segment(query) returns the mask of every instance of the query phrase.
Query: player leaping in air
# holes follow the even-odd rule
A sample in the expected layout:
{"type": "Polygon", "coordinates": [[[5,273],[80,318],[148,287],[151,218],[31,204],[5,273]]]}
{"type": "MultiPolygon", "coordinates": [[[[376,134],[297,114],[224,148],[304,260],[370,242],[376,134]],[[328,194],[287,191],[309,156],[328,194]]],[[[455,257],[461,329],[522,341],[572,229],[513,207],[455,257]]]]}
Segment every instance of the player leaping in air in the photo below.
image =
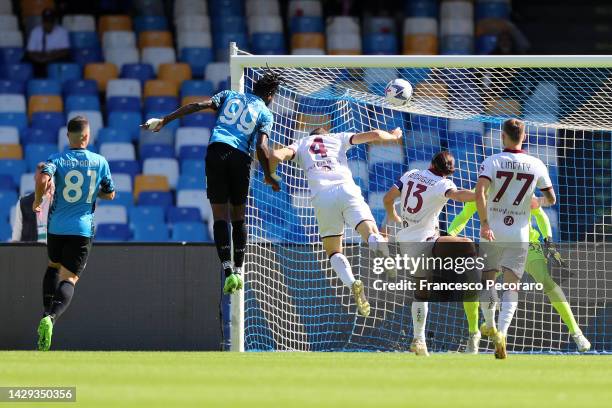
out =
{"type": "MultiPolygon", "coordinates": [[[[395,242],[399,243],[400,253],[418,257],[475,256],[475,250],[472,242],[467,238],[447,236],[439,236],[439,215],[449,199],[463,202],[475,200],[475,192],[459,189],[448,177],[455,171],[454,158],[449,151],[441,151],[432,158],[429,170],[411,170],[402,175],[384,196],[383,201],[387,214],[388,223],[400,223],[403,227],[396,233],[395,242]],[[401,216],[397,214],[395,201],[400,198],[401,216]],[[442,243],[451,245],[433,245],[442,243]]],[[[420,289],[420,280],[429,280],[432,271],[422,268],[414,272],[417,287],[411,309],[414,333],[410,349],[418,355],[427,356],[428,352],[425,337],[425,331],[428,308],[429,292],[420,289]]]]}
{"type": "MultiPolygon", "coordinates": [[[[485,262],[482,278],[484,282],[494,281],[497,272],[502,271],[504,283],[517,284],[522,277],[527,257],[530,234],[531,204],[535,189],[540,189],[544,196],[537,199],[537,204],[542,207],[554,205],[556,198],[547,168],[541,160],[528,154],[521,149],[525,136],[525,127],[523,122],[517,119],[510,119],[504,122],[502,129],[502,142],[505,148],[503,152],[490,156],[481,163],[476,190],[476,201],[480,224],[481,243],[479,250],[485,262]]],[[[503,293],[498,325],[496,330],[494,315],[498,298],[496,289],[493,287],[480,298],[487,303],[482,309],[485,319],[485,335],[492,336],[495,347],[495,358],[506,359],[506,336],[518,303],[518,292],[510,288],[503,293]]]]}
{"type": "Polygon", "coordinates": [[[362,281],[355,279],[349,261],[343,253],[342,240],[345,224],[356,229],[361,237],[378,256],[388,256],[389,252],[386,240],[379,232],[370,209],[363,197],[360,189],[355,183],[348,165],[346,153],[348,149],[355,145],[379,141],[398,142],[402,136],[402,130],[397,128],[390,133],[382,130],[376,130],[360,133],[329,133],[325,128],[317,128],[308,136],[302,138],[291,145],[274,151],[270,163],[270,171],[274,174],[279,163],[290,159],[305,171],[309,187],[323,245],[333,269],[344,285],[351,289],[359,312],[363,316],[369,316],[370,306],[366,298],[362,281]]]}
{"type": "Polygon", "coordinates": [[[151,119],[141,127],[157,132],[166,124],[183,116],[207,109],[211,109],[217,112],[217,121],[210,139],[206,157],[207,194],[211,204],[214,219],[213,234],[219,258],[225,273],[224,293],[231,294],[241,289],[243,285],[241,277],[247,240],[247,229],[245,223],[245,211],[250,181],[251,155],[254,146],[265,175],[265,181],[277,192],[280,188],[277,181],[269,175],[267,140],[273,125],[273,115],[268,108],[281,83],[280,75],[268,71],[253,84],[253,93],[243,93],[227,90],[214,95],[211,99],[186,105],[161,119],[151,119]],[[231,251],[229,223],[231,219],[231,240],[233,244],[234,268],[231,262],[232,255],[231,251]]]}
{"type": "MultiPolygon", "coordinates": [[[[559,267],[564,266],[564,262],[552,242],[552,230],[549,218],[541,207],[531,209],[531,217],[536,219],[537,229],[530,223],[529,228],[529,247],[525,270],[535,281],[543,285],[545,293],[567,327],[580,352],[585,352],[590,349],[591,344],[582,333],[575,319],[570,306],[563,291],[550,276],[549,265],[553,264],[559,267]]],[[[469,337],[466,349],[466,353],[477,354],[479,350],[479,344],[481,336],[478,326],[479,313],[478,312],[479,302],[464,302],[464,308],[469,328],[469,337]]],[[[465,204],[461,212],[455,216],[447,231],[449,235],[455,236],[459,235],[476,211],[476,203],[469,202],[465,204]]],[[[482,329],[489,335],[494,334],[495,326],[489,331],[484,323],[482,329]]]]}

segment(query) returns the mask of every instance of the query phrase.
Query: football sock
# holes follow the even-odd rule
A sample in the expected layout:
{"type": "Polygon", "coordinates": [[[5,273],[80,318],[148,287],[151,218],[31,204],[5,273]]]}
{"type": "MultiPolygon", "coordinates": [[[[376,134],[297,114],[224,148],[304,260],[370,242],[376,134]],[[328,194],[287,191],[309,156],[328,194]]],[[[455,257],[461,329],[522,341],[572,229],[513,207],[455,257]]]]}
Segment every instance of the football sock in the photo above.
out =
{"type": "Polygon", "coordinates": [[[412,316],[414,331],[414,338],[417,339],[425,340],[425,330],[426,322],[428,311],[428,302],[420,301],[413,301],[411,308],[412,316]]]}
{"type": "Polygon", "coordinates": [[[570,306],[566,300],[562,290],[558,285],[554,289],[546,293],[550,299],[552,305],[559,315],[569,330],[570,334],[574,334],[580,331],[579,327],[576,321],[570,306]]]}
{"type": "Polygon", "coordinates": [[[479,331],[478,321],[479,315],[478,309],[479,305],[479,302],[463,302],[464,310],[466,317],[468,321],[468,325],[469,333],[471,334],[475,333],[479,331]]]}
{"type": "Polygon", "coordinates": [[[502,296],[501,308],[499,316],[499,324],[498,324],[500,332],[505,336],[510,325],[512,320],[518,303],[518,292],[514,290],[506,290],[502,296]]]}
{"type": "Polygon", "coordinates": [[[49,315],[51,316],[54,322],[64,313],[70,304],[72,298],[74,293],[75,288],[73,283],[65,280],[60,282],[58,287],[55,292],[53,301],[49,315]]]}
{"type": "Polygon", "coordinates": [[[247,240],[247,230],[246,225],[244,220],[239,220],[237,221],[232,221],[232,236],[234,259],[234,264],[237,268],[241,268],[244,261],[245,251],[247,240]]]}
{"type": "Polygon", "coordinates": [[[228,222],[224,220],[216,220],[213,225],[213,231],[214,239],[217,250],[218,256],[221,262],[226,277],[232,274],[231,257],[231,248],[228,222]]]}
{"type": "Polygon", "coordinates": [[[55,292],[59,284],[59,269],[49,266],[48,266],[42,282],[43,296],[44,316],[49,315],[55,292]]]}
{"type": "Polygon", "coordinates": [[[495,311],[497,304],[498,300],[498,296],[497,291],[493,288],[485,289],[481,292],[481,296],[480,305],[485,321],[486,325],[491,328],[496,328],[495,317],[495,311]]]}
{"type": "Polygon", "coordinates": [[[343,254],[339,253],[335,253],[329,258],[330,260],[331,266],[345,286],[352,288],[352,284],[356,281],[355,280],[350,264],[347,259],[343,254]]]}

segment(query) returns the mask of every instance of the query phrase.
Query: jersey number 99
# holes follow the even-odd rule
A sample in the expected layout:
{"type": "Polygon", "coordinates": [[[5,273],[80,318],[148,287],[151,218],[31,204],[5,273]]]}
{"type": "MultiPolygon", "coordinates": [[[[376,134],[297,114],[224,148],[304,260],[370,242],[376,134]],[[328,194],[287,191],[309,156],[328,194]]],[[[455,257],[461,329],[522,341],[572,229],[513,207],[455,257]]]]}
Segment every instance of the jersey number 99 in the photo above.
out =
{"type": "MultiPolygon", "coordinates": [[[[77,170],[71,170],[66,175],[64,179],[65,186],[62,192],[64,200],[69,203],[74,203],[78,201],[82,198],[83,194],[82,188],[85,180],[82,172],[77,170]]],[[[86,202],[91,203],[93,199],[93,195],[96,187],[97,171],[89,169],[87,171],[87,176],[90,177],[89,185],[89,189],[86,202]]]]}
{"type": "Polygon", "coordinates": [[[248,107],[244,105],[243,101],[239,99],[231,99],[226,102],[223,112],[218,119],[223,123],[229,125],[236,125],[239,131],[247,135],[252,133],[255,128],[256,123],[251,112],[248,107]]]}

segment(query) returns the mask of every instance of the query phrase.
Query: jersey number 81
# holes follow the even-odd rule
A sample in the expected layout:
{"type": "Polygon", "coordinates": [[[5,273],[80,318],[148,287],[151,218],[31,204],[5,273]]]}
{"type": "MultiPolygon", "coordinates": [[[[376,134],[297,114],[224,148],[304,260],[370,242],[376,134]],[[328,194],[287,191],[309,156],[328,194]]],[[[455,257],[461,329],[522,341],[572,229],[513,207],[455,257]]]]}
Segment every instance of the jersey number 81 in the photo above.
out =
{"type": "Polygon", "coordinates": [[[229,125],[236,125],[239,131],[247,135],[252,133],[255,128],[256,124],[254,116],[249,109],[240,99],[231,99],[226,102],[223,112],[218,119],[223,123],[229,125]]]}
{"type": "MultiPolygon", "coordinates": [[[[84,183],[84,177],[82,172],[77,170],[71,170],[66,175],[64,179],[65,186],[62,192],[64,200],[69,203],[74,203],[80,200],[83,194],[82,187],[84,183]]],[[[93,199],[93,196],[96,186],[97,171],[89,169],[87,171],[87,176],[90,177],[89,190],[86,202],[91,203],[93,199]]]]}

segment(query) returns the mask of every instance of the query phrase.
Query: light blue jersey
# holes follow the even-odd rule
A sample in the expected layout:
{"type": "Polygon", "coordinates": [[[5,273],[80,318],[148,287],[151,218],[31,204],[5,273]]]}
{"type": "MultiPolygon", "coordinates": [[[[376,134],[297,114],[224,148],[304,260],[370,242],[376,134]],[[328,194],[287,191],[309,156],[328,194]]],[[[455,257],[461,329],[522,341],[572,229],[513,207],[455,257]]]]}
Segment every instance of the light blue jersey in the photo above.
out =
{"type": "Polygon", "coordinates": [[[41,172],[54,178],[55,186],[55,192],[53,202],[49,211],[48,222],[48,233],[59,235],[78,235],[92,238],[94,234],[94,213],[95,202],[99,192],[110,193],[115,190],[107,160],[102,156],[84,149],[70,149],[70,150],[50,156],[41,172]]]}
{"type": "Polygon", "coordinates": [[[217,108],[217,121],[212,133],[209,143],[220,142],[225,143],[250,155],[259,133],[264,133],[269,135],[272,129],[273,121],[273,116],[271,112],[267,107],[262,99],[252,94],[246,93],[241,93],[229,90],[226,90],[216,94],[212,98],[212,102],[217,108]]]}

